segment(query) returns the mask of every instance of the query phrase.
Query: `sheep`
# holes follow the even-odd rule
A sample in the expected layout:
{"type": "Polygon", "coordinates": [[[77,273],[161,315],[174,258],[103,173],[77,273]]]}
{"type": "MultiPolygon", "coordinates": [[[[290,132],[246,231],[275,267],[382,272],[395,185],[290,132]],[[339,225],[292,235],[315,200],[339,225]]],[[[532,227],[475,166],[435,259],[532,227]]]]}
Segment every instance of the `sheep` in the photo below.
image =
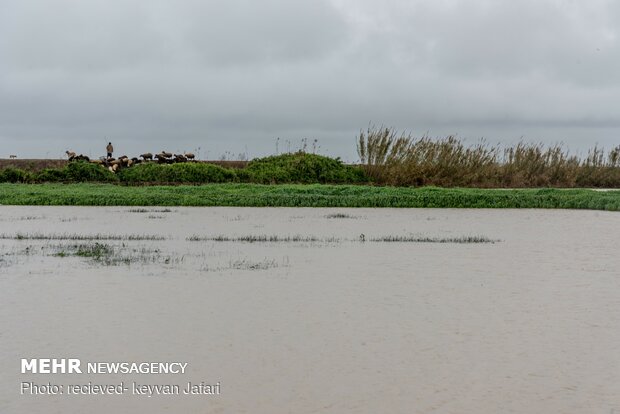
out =
{"type": "Polygon", "coordinates": [[[90,160],[90,158],[88,156],[81,154],[75,157],[74,158],[75,161],[84,161],[89,162],[90,160]]]}
{"type": "Polygon", "coordinates": [[[9,155],[9,158],[12,159],[16,159],[17,157],[17,155],[9,155]]]}
{"type": "Polygon", "coordinates": [[[67,149],[66,153],[68,157],[69,160],[73,160],[76,156],[76,153],[72,151],[68,151],[67,149]]]}
{"type": "Polygon", "coordinates": [[[174,157],[174,162],[187,162],[187,158],[184,155],[180,154],[175,154],[174,157]]]}
{"type": "Polygon", "coordinates": [[[90,164],[91,163],[98,165],[103,165],[104,163],[105,162],[100,159],[96,159],[90,160],[90,164]]]}
{"type": "Polygon", "coordinates": [[[142,154],[139,156],[145,160],[153,160],[153,154],[149,152],[147,153],[142,154]]]}
{"type": "MultiPolygon", "coordinates": [[[[166,155],[166,153],[160,153],[161,154],[156,154],[155,157],[157,159],[158,163],[168,163],[172,161],[169,157],[169,156],[166,155]]],[[[172,154],[168,153],[167,154],[171,154],[169,155],[172,156],[172,154]]]]}
{"type": "Polygon", "coordinates": [[[195,159],[195,155],[192,153],[187,153],[187,152],[184,154],[187,159],[189,160],[193,160],[195,159]]]}
{"type": "Polygon", "coordinates": [[[168,152],[162,150],[160,154],[164,156],[166,158],[170,158],[174,155],[172,153],[168,152]]]}

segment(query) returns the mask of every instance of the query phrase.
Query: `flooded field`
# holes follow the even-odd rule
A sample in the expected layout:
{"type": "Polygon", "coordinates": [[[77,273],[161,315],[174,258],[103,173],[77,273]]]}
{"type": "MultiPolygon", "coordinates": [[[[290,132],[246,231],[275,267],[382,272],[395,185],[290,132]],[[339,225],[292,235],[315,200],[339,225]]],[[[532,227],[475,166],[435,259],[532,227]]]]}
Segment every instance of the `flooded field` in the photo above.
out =
{"type": "Polygon", "coordinates": [[[553,210],[203,208],[1,207],[0,212],[0,370],[0,413],[138,412],[145,413],[594,413],[620,413],[620,213],[553,210]],[[188,365],[184,375],[108,374],[21,374],[20,358],[78,358],[84,361],[184,361],[188,365]],[[21,382],[68,384],[119,384],[220,384],[219,395],[21,395],[21,382]]]}

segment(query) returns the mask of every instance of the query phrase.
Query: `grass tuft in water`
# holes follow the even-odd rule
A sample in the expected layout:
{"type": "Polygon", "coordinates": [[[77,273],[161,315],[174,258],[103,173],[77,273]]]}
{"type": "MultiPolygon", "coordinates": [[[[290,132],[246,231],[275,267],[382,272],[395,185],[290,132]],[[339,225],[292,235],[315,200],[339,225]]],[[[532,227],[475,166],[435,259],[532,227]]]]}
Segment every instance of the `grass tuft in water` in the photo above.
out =
{"type": "Polygon", "coordinates": [[[130,234],[126,235],[116,234],[105,234],[97,233],[97,234],[55,233],[46,234],[42,233],[18,233],[14,234],[0,234],[0,239],[25,240],[104,240],[124,240],[133,241],[144,240],[165,240],[166,236],[152,235],[148,235],[130,234]]]}
{"type": "Polygon", "coordinates": [[[328,214],[324,216],[325,218],[330,219],[355,219],[359,217],[351,215],[344,213],[331,213],[333,214],[328,214]]]}
{"type": "Polygon", "coordinates": [[[266,270],[279,267],[278,263],[273,259],[265,259],[261,261],[254,261],[247,259],[243,259],[232,261],[230,263],[230,268],[237,270],[266,270]]]}
{"type": "Polygon", "coordinates": [[[295,236],[261,235],[227,236],[223,235],[209,236],[202,236],[194,235],[187,238],[188,241],[240,242],[258,243],[263,242],[306,242],[325,243],[356,242],[390,242],[413,243],[458,243],[462,244],[475,243],[493,243],[501,241],[492,239],[485,236],[434,237],[426,236],[411,236],[391,235],[375,237],[367,237],[362,233],[358,237],[352,238],[340,238],[333,236],[325,237],[294,235],[295,236]]]}
{"type": "Polygon", "coordinates": [[[449,237],[439,237],[417,236],[402,236],[388,235],[390,236],[373,237],[368,240],[372,242],[389,242],[412,243],[455,243],[459,244],[480,243],[493,243],[501,241],[499,240],[494,240],[484,236],[471,236],[449,237]]]}
{"type": "Polygon", "coordinates": [[[132,208],[127,210],[127,212],[134,213],[163,213],[172,212],[172,210],[167,208],[161,209],[157,209],[137,208],[132,208]]]}
{"type": "Polygon", "coordinates": [[[246,242],[250,243],[259,242],[340,242],[341,239],[334,237],[320,238],[315,236],[289,235],[285,236],[271,235],[254,235],[232,236],[219,235],[213,236],[202,236],[194,235],[187,238],[188,241],[205,241],[228,242],[246,242]]]}
{"type": "Polygon", "coordinates": [[[111,256],[114,254],[114,249],[109,245],[98,243],[92,244],[86,244],[78,245],[76,250],[75,255],[81,257],[89,257],[99,261],[102,257],[111,256]]]}
{"type": "Polygon", "coordinates": [[[116,246],[95,242],[97,243],[87,243],[58,246],[59,251],[54,256],[63,258],[73,256],[91,259],[94,263],[107,266],[124,265],[130,265],[135,263],[144,264],[180,264],[184,259],[183,255],[182,257],[162,256],[160,249],[138,248],[129,249],[125,246],[116,246]]]}

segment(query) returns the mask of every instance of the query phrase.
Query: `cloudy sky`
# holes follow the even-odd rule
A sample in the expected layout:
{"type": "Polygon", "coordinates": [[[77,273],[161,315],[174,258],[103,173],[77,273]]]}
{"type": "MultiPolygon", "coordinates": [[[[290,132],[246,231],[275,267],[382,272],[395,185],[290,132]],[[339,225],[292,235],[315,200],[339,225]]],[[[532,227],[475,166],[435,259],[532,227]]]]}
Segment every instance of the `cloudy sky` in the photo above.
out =
{"type": "Polygon", "coordinates": [[[435,137],[456,134],[471,143],[483,137],[489,142],[511,144],[521,139],[534,142],[564,142],[575,153],[597,143],[608,148],[620,144],[620,2],[595,0],[220,0],[0,0],[0,159],[16,153],[20,158],[59,157],[68,149],[94,156],[103,155],[108,141],[115,143],[116,155],[161,151],[198,151],[201,158],[235,157],[244,153],[250,158],[275,152],[279,136],[279,151],[299,149],[302,138],[318,139],[319,152],[352,161],[356,159],[355,135],[372,123],[435,137]]]}

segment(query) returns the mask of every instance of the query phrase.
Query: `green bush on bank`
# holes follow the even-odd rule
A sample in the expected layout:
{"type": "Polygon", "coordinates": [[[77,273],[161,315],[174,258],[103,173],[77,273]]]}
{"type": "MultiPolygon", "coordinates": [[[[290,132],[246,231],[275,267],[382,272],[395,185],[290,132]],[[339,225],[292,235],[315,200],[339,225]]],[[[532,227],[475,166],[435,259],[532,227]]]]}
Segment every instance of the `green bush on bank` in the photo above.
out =
{"type": "Polygon", "coordinates": [[[48,168],[36,173],[10,168],[0,171],[0,182],[22,183],[29,182],[57,182],[61,183],[80,182],[122,183],[133,184],[147,183],[152,184],[166,184],[185,183],[196,184],[237,182],[267,184],[299,183],[306,184],[324,183],[337,184],[352,184],[369,182],[368,177],[361,168],[342,164],[340,160],[318,155],[298,152],[294,154],[286,154],[253,160],[243,169],[226,168],[212,164],[198,162],[167,164],[148,162],[120,169],[115,175],[103,166],[87,162],[72,162],[62,168],[48,168]]]}
{"type": "Polygon", "coordinates": [[[35,181],[44,183],[47,182],[51,183],[56,182],[65,182],[69,181],[67,173],[67,167],[63,168],[46,168],[36,173],[35,177],[35,181]]]}
{"type": "Polygon", "coordinates": [[[99,165],[86,162],[78,161],[76,162],[71,162],[65,167],[67,180],[73,182],[115,182],[119,180],[116,176],[106,168],[99,165]]]}
{"type": "Polygon", "coordinates": [[[73,162],[62,168],[47,168],[37,172],[32,172],[16,168],[10,167],[0,170],[0,182],[17,183],[37,183],[78,182],[90,182],[113,183],[118,181],[118,178],[108,170],[98,165],[80,161],[78,162],[73,162]]]}
{"type": "Polygon", "coordinates": [[[235,182],[237,178],[234,170],[225,168],[211,164],[203,163],[187,163],[167,164],[145,163],[128,168],[123,169],[119,171],[118,176],[121,182],[130,183],[212,183],[235,182]]]}
{"type": "Polygon", "coordinates": [[[251,161],[245,170],[248,180],[255,183],[269,184],[278,183],[359,183],[368,182],[368,178],[361,168],[345,165],[340,160],[318,155],[298,152],[296,153],[271,156],[251,161]]]}
{"type": "Polygon", "coordinates": [[[19,169],[11,167],[0,170],[0,182],[15,183],[28,183],[34,181],[34,177],[32,173],[19,169]]]}

